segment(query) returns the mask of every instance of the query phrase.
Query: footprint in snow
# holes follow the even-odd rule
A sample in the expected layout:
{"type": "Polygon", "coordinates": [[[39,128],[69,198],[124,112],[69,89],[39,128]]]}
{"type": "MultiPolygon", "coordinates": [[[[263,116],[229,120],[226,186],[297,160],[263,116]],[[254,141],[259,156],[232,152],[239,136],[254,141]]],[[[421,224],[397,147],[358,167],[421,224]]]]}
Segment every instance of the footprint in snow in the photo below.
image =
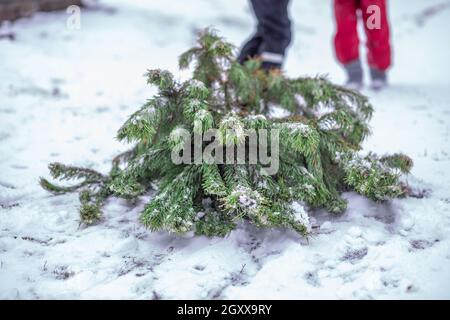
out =
{"type": "Polygon", "coordinates": [[[416,239],[414,240],[410,240],[410,246],[409,251],[411,252],[419,250],[423,250],[431,247],[437,242],[439,242],[438,238],[433,241],[426,240],[422,239],[416,239]]]}
{"type": "Polygon", "coordinates": [[[353,227],[349,229],[347,234],[344,238],[344,243],[341,249],[343,252],[341,259],[343,261],[347,261],[351,263],[355,263],[363,259],[368,253],[368,247],[365,241],[362,236],[363,235],[362,230],[358,227],[353,227]]]}

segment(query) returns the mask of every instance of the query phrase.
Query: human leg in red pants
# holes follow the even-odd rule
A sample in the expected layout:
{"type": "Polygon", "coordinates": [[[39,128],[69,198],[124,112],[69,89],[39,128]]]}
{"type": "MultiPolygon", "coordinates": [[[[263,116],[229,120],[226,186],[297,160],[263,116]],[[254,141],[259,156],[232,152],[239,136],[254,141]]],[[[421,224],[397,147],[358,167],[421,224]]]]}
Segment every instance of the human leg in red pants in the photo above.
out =
{"type": "Polygon", "coordinates": [[[359,59],[359,40],[357,30],[357,12],[359,5],[357,0],[334,0],[334,10],[336,22],[336,31],[334,44],[337,58],[341,63],[345,65],[359,59]]]}
{"type": "Polygon", "coordinates": [[[367,41],[367,50],[368,54],[367,58],[371,73],[372,81],[372,85],[375,89],[383,87],[386,83],[386,71],[391,65],[390,27],[387,15],[386,0],[361,0],[360,4],[362,13],[367,41]]]}
{"type": "Polygon", "coordinates": [[[336,21],[335,49],[337,58],[344,66],[347,72],[349,78],[347,84],[354,88],[360,88],[362,85],[362,70],[359,57],[359,41],[357,29],[357,11],[361,10],[367,37],[368,58],[368,62],[371,68],[371,74],[373,79],[386,81],[385,71],[389,68],[391,62],[391,58],[389,36],[389,27],[386,9],[386,0],[334,0],[334,9],[336,21]]]}

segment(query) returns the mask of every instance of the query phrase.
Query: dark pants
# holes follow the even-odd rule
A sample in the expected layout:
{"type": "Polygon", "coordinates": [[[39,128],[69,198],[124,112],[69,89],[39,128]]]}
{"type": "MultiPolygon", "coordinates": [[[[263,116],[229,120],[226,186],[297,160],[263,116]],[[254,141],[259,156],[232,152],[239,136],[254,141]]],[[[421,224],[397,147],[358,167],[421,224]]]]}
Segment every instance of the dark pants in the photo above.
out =
{"type": "Polygon", "coordinates": [[[256,56],[261,58],[263,62],[263,67],[281,67],[284,58],[285,52],[291,41],[291,24],[289,19],[288,10],[289,0],[250,0],[258,22],[257,26],[257,30],[254,36],[244,45],[238,58],[239,63],[243,63],[247,60],[256,56]]]}

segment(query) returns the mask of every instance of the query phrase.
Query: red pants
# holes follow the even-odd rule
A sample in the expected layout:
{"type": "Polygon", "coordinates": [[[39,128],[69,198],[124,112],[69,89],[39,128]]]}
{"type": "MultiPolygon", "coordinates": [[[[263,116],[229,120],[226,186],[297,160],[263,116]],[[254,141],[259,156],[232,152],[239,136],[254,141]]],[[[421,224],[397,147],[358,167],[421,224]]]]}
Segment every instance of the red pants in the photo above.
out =
{"type": "Polygon", "coordinates": [[[381,70],[385,70],[389,68],[391,64],[390,31],[387,15],[386,0],[334,0],[334,7],[337,29],[335,37],[335,48],[337,59],[343,64],[359,59],[359,41],[357,29],[357,11],[361,9],[367,40],[368,58],[368,62],[371,67],[381,70]],[[374,12],[380,12],[378,22],[380,22],[378,28],[374,26],[374,12]],[[374,11],[373,5],[379,6],[374,11]]]}

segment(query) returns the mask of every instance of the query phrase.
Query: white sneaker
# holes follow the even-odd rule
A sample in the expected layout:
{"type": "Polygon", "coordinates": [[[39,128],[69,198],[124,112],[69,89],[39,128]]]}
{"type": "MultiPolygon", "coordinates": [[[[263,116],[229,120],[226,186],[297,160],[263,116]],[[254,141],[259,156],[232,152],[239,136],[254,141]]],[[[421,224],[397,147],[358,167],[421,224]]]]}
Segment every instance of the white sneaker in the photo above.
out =
{"type": "Polygon", "coordinates": [[[347,79],[348,79],[345,85],[344,86],[349,89],[358,91],[362,89],[363,87],[363,71],[360,60],[358,60],[360,59],[353,61],[344,65],[347,75],[347,79]]]}
{"type": "Polygon", "coordinates": [[[348,89],[352,90],[359,91],[363,89],[363,84],[362,82],[352,81],[348,81],[344,86],[348,89]]]}
{"type": "Polygon", "coordinates": [[[380,91],[386,88],[387,86],[387,82],[386,80],[378,79],[373,79],[371,85],[371,89],[375,91],[380,91]]]}
{"type": "Polygon", "coordinates": [[[387,73],[384,71],[371,68],[370,70],[372,82],[371,87],[372,90],[377,91],[383,90],[387,85],[387,73]]]}

